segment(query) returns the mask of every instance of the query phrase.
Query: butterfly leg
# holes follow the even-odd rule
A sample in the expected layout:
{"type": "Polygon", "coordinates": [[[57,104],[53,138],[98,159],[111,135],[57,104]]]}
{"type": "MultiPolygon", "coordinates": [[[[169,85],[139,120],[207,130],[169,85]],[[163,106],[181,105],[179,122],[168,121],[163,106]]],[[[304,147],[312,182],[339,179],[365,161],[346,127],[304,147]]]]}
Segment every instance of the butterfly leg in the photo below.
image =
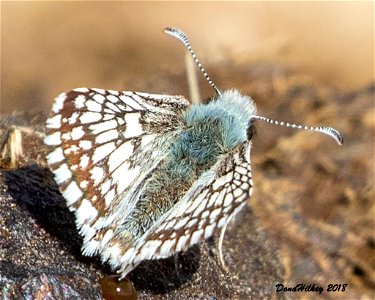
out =
{"type": "Polygon", "coordinates": [[[232,213],[228,218],[226,222],[222,228],[220,232],[219,240],[218,241],[217,246],[219,259],[220,267],[227,273],[229,273],[229,270],[225,263],[222,251],[223,243],[225,232],[227,228],[228,223],[229,223],[234,215],[234,213],[232,213]]]}

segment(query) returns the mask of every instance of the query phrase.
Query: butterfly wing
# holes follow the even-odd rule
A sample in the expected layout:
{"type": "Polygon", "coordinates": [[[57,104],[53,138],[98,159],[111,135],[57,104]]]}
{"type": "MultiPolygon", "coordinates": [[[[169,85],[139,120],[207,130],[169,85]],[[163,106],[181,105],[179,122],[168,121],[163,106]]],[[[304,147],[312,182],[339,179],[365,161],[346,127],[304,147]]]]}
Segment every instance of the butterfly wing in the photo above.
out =
{"type": "Polygon", "coordinates": [[[178,251],[184,250],[196,243],[211,236],[217,228],[224,226],[232,216],[241,209],[251,195],[253,182],[251,177],[250,154],[250,142],[246,142],[236,149],[226,155],[208,171],[203,174],[199,179],[189,190],[183,198],[148,231],[144,235],[136,244],[120,257],[115,257],[110,261],[115,265],[121,265],[119,272],[123,278],[141,261],[145,259],[154,259],[167,257],[178,251]]]}
{"type": "Polygon", "coordinates": [[[131,207],[136,203],[144,179],[166,155],[165,147],[179,125],[181,112],[188,107],[189,103],[184,97],[128,92],[124,92],[96,89],[79,88],[66,93],[60,94],[55,100],[52,110],[52,115],[47,121],[47,134],[45,142],[50,148],[47,161],[64,196],[70,209],[75,211],[77,225],[84,238],[84,246],[85,254],[90,255],[96,252],[99,246],[98,242],[90,242],[100,229],[106,227],[119,217],[117,211],[121,208],[122,213],[131,211],[131,207]]]}

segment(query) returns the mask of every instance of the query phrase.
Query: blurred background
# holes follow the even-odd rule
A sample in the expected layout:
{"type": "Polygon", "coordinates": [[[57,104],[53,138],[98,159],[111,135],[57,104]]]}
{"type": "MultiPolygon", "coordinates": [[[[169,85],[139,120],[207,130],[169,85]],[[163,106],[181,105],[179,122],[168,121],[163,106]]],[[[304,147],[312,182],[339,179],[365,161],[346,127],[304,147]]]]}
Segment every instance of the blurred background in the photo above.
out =
{"type": "MultiPolygon", "coordinates": [[[[235,57],[237,63],[253,61],[265,61],[276,62],[304,69],[318,82],[346,91],[360,88],[374,81],[374,11],[373,2],[171,2],[1,2],[1,113],[8,114],[15,110],[49,110],[53,99],[60,92],[83,86],[107,88],[122,90],[141,90],[146,92],[188,95],[187,90],[177,90],[167,82],[153,86],[150,78],[161,77],[164,72],[184,74],[184,51],[181,44],[161,32],[166,25],[180,27],[188,34],[193,46],[204,65],[210,70],[210,66],[235,57]]],[[[221,89],[228,88],[225,82],[215,82],[221,89]]]]}

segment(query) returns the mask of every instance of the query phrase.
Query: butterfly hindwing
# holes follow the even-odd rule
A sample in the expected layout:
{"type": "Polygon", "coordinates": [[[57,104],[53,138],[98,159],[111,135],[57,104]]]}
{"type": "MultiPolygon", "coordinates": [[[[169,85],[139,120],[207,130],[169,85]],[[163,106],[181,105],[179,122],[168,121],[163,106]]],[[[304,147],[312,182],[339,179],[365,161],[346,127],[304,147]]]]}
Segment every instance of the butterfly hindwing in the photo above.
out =
{"type": "Polygon", "coordinates": [[[121,259],[121,268],[119,271],[123,277],[130,271],[141,261],[145,259],[154,259],[167,257],[178,251],[182,251],[204,239],[211,237],[215,230],[225,225],[232,215],[237,213],[252,193],[252,185],[250,159],[250,143],[246,142],[233,152],[228,154],[205,174],[202,177],[200,181],[196,182],[176,206],[149,230],[139,241],[136,245],[128,250],[121,259]]]}

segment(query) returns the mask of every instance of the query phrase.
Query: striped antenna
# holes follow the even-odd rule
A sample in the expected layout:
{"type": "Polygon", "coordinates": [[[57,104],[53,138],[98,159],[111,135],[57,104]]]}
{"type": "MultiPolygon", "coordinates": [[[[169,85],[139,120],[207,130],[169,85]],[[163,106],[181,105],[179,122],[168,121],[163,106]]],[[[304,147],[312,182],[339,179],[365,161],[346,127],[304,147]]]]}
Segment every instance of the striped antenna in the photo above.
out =
{"type": "Polygon", "coordinates": [[[251,119],[266,121],[267,123],[288,127],[305,130],[313,131],[325,134],[333,138],[339,145],[343,145],[343,138],[341,134],[335,129],[331,127],[314,127],[303,125],[292,124],[287,122],[278,121],[268,118],[260,116],[253,116],[251,119]]]}
{"type": "Polygon", "coordinates": [[[213,82],[208,75],[202,64],[199,61],[196,55],[191,46],[187,36],[183,31],[177,28],[169,27],[168,27],[163,30],[165,33],[170,35],[176,38],[181,41],[190,53],[193,59],[204,76],[208,82],[212,87],[218,95],[222,95],[220,91],[213,82]]]}

